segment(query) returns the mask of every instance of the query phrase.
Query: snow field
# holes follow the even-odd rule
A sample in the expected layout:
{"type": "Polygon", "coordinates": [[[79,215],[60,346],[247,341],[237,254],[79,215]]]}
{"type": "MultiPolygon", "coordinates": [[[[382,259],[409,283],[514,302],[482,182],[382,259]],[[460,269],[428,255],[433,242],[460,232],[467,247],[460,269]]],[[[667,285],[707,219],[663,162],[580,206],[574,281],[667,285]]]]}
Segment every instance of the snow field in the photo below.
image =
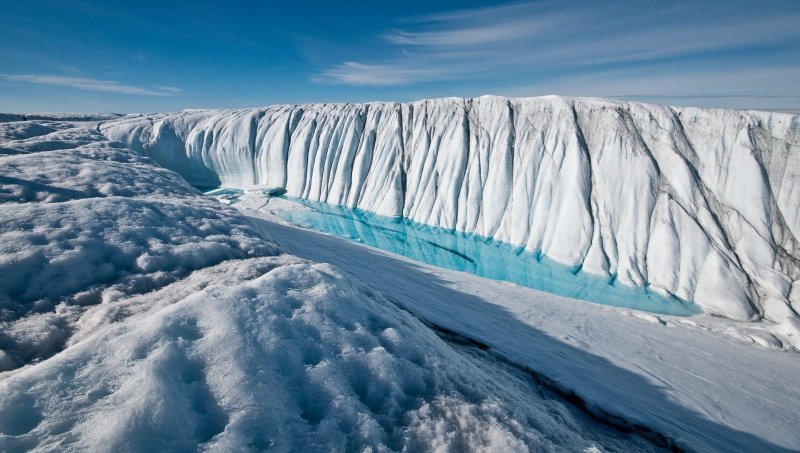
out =
{"type": "MultiPolygon", "coordinates": [[[[35,137],[23,140],[31,147],[1,157],[3,170],[0,179],[0,319],[4,330],[0,336],[0,370],[13,368],[56,352],[70,335],[70,325],[86,306],[112,301],[128,295],[151,291],[187,275],[191,271],[227,260],[279,254],[280,248],[262,237],[235,211],[220,208],[218,203],[203,196],[174,173],[131,151],[109,143],[93,130],[61,124],[62,128],[41,137],[41,142],[51,142],[52,135],[74,129],[73,136],[85,138],[72,149],[29,152],[36,145],[35,137]]],[[[0,129],[43,130],[29,127],[14,127],[15,123],[0,123],[0,129]]],[[[8,149],[15,142],[6,142],[2,145],[8,149]]]]}
{"type": "Polygon", "coordinates": [[[655,450],[647,440],[610,429],[536,385],[530,376],[480,353],[449,345],[425,325],[372,290],[330,267],[292,257],[240,213],[200,194],[176,175],[134,152],[106,141],[86,125],[33,126],[2,122],[0,130],[7,132],[0,163],[0,365],[7,371],[0,373],[0,451],[147,451],[366,450],[570,451],[600,448],[612,451],[655,450]],[[38,141],[23,134],[43,134],[38,141]]]}
{"type": "Polygon", "coordinates": [[[597,424],[567,405],[544,397],[528,378],[456,351],[416,319],[400,310],[369,289],[346,279],[328,265],[314,264],[288,256],[231,261],[204,270],[152,293],[119,303],[129,315],[97,330],[64,352],[36,366],[23,369],[0,382],[0,444],[7,450],[91,449],[100,445],[106,450],[203,450],[216,451],[272,449],[280,450],[321,449],[332,451],[375,449],[514,451],[533,449],[544,451],[575,451],[599,445],[615,450],[653,448],[634,436],[625,436],[597,424]]]}
{"type": "MultiPolygon", "coordinates": [[[[791,384],[798,371],[792,354],[729,341],[730,336],[768,348],[781,348],[797,337],[796,212],[796,116],[671,108],[595,100],[482,98],[352,106],[286,106],[254,111],[188,111],[180,114],[91,119],[79,124],[53,117],[0,124],[0,362],[0,376],[0,450],[154,450],[365,449],[636,451],[654,448],[640,437],[615,431],[532,383],[529,375],[492,355],[498,353],[551,379],[585,399],[593,409],[652,427],[685,447],[714,451],[788,449],[795,445],[799,395],[791,384]],[[740,324],[703,315],[685,320],[601,307],[393,258],[334,239],[250,219],[200,194],[164,166],[176,170],[193,184],[285,188],[310,197],[410,217],[417,221],[508,238],[557,258],[581,257],[576,266],[603,271],[630,284],[662,282],[668,292],[687,291],[711,313],[742,319],[766,318],[759,324],[740,324]],[[414,316],[490,345],[490,353],[446,341],[414,316]],[[268,237],[268,230],[299,255],[337,264],[337,268],[293,257],[268,237]],[[622,167],[626,178],[612,176],[622,167]]],[[[248,195],[236,206],[260,210],[270,200],[248,195]]]]}
{"type": "Polygon", "coordinates": [[[794,451],[800,440],[796,427],[800,420],[800,389],[794,384],[800,368],[790,336],[785,336],[769,323],[742,323],[706,314],[683,317],[659,315],[586,302],[419,262],[393,253],[286,224],[273,211],[307,207],[276,198],[256,212],[251,209],[263,203],[249,203],[250,191],[237,206],[247,215],[260,222],[259,226],[295,255],[317,262],[326,262],[376,289],[394,304],[431,324],[455,332],[526,368],[531,369],[570,394],[576,395],[604,419],[618,417],[630,424],[640,424],[666,436],[682,449],[702,451],[794,451]]]}

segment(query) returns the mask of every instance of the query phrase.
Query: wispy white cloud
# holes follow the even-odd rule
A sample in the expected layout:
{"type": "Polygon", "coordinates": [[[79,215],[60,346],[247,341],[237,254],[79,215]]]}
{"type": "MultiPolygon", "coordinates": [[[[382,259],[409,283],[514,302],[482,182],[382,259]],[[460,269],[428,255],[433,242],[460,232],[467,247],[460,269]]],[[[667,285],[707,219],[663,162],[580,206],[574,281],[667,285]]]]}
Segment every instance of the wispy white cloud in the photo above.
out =
{"type": "Polygon", "coordinates": [[[85,90],[107,92],[123,94],[153,96],[171,96],[179,94],[183,91],[177,87],[162,86],[151,88],[145,88],[128,85],[115,81],[85,78],[50,75],[0,74],[0,76],[11,81],[15,81],[49,85],[63,86],[85,90]]]}
{"type": "Polygon", "coordinates": [[[787,2],[768,0],[757,7],[742,0],[731,0],[724,2],[678,2],[669,6],[655,7],[644,2],[617,0],[609,2],[579,1],[567,2],[547,0],[447,12],[406,20],[402,29],[389,30],[376,37],[376,44],[383,44],[386,57],[370,60],[345,62],[323,70],[315,79],[334,83],[354,85],[407,85],[426,80],[452,80],[492,76],[505,79],[511,74],[535,74],[545,71],[590,71],[607,69],[609,65],[647,64],[671,59],[792,42],[800,41],[800,9],[787,2]]]}
{"type": "Polygon", "coordinates": [[[357,86],[368,85],[378,86],[383,85],[395,85],[406,84],[428,79],[440,75],[436,68],[417,68],[405,66],[398,66],[393,64],[375,65],[364,64],[355,62],[345,62],[323,72],[316,80],[322,82],[330,80],[357,86]]]}
{"type": "Polygon", "coordinates": [[[485,25],[466,25],[449,29],[430,31],[412,32],[400,30],[392,30],[384,35],[385,39],[392,44],[420,46],[456,46],[460,47],[474,45],[481,45],[507,42],[536,36],[548,27],[541,23],[533,24],[526,20],[511,20],[503,23],[492,23],[485,25]]]}

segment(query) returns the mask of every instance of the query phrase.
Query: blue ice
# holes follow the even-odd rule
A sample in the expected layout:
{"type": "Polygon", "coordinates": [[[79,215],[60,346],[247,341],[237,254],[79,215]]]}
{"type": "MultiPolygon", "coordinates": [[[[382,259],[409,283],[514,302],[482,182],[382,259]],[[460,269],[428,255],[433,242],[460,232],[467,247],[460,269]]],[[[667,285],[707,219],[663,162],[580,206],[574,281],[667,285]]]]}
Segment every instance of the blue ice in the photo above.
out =
{"type": "Polygon", "coordinates": [[[405,256],[412,259],[444,268],[467,272],[491,279],[511,282],[527,287],[555,294],[597,303],[667,315],[688,316],[702,312],[696,304],[660,294],[642,287],[632,287],[616,283],[614,278],[600,277],[557,263],[538,253],[533,253],[481,236],[432,227],[401,218],[391,218],[355,209],[292,198],[290,199],[312,209],[306,210],[289,210],[278,212],[279,216],[295,224],[405,256]]]}
{"type": "Polygon", "coordinates": [[[231,205],[237,203],[244,194],[244,190],[233,188],[219,188],[197,187],[200,190],[204,192],[204,194],[216,198],[226,204],[231,205]]]}

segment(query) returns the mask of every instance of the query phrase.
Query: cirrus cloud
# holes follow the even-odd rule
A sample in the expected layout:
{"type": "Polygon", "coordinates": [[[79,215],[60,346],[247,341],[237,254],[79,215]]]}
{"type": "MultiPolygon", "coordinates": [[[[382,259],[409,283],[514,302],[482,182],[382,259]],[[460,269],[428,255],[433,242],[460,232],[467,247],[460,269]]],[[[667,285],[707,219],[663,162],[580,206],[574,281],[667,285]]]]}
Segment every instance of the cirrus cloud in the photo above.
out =
{"type": "MultiPolygon", "coordinates": [[[[764,6],[756,6],[744,0],[697,2],[682,0],[658,7],[630,0],[612,0],[608,2],[544,0],[445,12],[408,19],[395,28],[375,36],[375,45],[382,50],[374,59],[350,59],[322,70],[314,80],[346,85],[411,85],[419,81],[500,80],[508,80],[511,75],[533,79],[557,73],[574,74],[637,66],[650,66],[676,61],[682,61],[685,73],[691,73],[699,58],[725,60],[739,58],[741,67],[761,67],[772,51],[793,52],[800,37],[800,8],[790,2],[766,0],[764,6]]],[[[781,62],[767,61],[771,66],[781,62]]]]}
{"type": "Polygon", "coordinates": [[[116,81],[64,76],[35,74],[37,75],[23,74],[0,74],[6,80],[48,85],[63,86],[85,90],[107,92],[134,95],[157,96],[173,96],[182,93],[182,89],[166,86],[161,86],[150,88],[146,88],[128,85],[116,81]]]}

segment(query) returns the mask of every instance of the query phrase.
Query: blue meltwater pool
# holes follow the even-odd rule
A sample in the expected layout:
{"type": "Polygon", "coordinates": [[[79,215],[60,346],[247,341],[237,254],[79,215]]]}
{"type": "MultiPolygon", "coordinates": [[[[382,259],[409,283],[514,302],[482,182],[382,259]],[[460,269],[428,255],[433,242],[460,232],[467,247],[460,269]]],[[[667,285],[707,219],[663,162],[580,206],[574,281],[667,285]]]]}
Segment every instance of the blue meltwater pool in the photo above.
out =
{"type": "Polygon", "coordinates": [[[427,226],[406,219],[385,217],[355,209],[298,199],[289,199],[311,209],[280,210],[276,213],[285,220],[303,227],[326,233],[388,251],[422,262],[445,268],[472,273],[487,278],[512,282],[527,287],[551,293],[592,302],[661,314],[687,316],[702,312],[696,304],[656,293],[645,288],[630,287],[614,282],[613,278],[592,275],[549,260],[545,256],[480,236],[427,226]]]}

